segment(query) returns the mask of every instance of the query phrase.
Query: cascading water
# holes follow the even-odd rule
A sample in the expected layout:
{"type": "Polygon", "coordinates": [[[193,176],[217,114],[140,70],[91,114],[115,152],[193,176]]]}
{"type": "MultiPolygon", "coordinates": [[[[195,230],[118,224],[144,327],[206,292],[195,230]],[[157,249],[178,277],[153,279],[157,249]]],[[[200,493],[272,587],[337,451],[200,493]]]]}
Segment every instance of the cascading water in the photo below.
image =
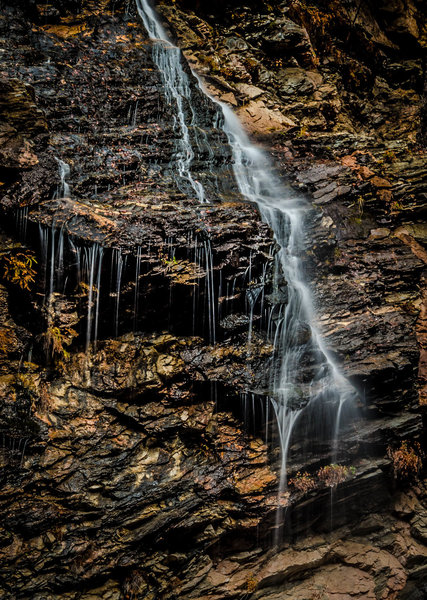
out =
{"type": "Polygon", "coordinates": [[[143,0],[136,0],[137,8],[146,29],[151,39],[155,40],[153,47],[153,60],[162,75],[167,102],[175,108],[176,112],[174,116],[174,128],[177,134],[177,145],[175,157],[176,163],[176,168],[179,180],[183,180],[189,183],[199,202],[202,203],[206,201],[204,187],[192,176],[191,167],[194,157],[194,153],[190,138],[190,129],[193,125],[192,120],[187,123],[186,110],[191,109],[191,88],[188,76],[184,71],[181,64],[181,51],[170,42],[165,31],[159,22],[156,15],[148,3],[143,0]]]}
{"type": "MultiPolygon", "coordinates": [[[[273,370],[270,398],[277,420],[281,446],[281,468],[279,497],[286,487],[288,450],[295,425],[306,423],[306,428],[326,428],[329,438],[337,439],[343,406],[357,397],[355,389],[340,373],[317,328],[311,293],[304,277],[302,258],[305,235],[305,219],[311,208],[302,198],[297,196],[275,175],[272,163],[264,153],[252,144],[231,109],[211,98],[223,113],[222,126],[232,150],[234,177],[241,195],[258,206],[262,218],[270,227],[280,248],[276,256],[276,281],[283,275],[287,285],[287,303],[279,309],[275,322],[274,339],[275,355],[280,368],[273,370]]],[[[156,14],[146,0],[136,0],[137,7],[150,38],[154,40],[153,58],[163,77],[168,102],[176,106],[178,124],[181,135],[177,164],[179,175],[190,182],[200,202],[205,202],[206,194],[201,185],[193,180],[190,170],[195,154],[191,144],[188,119],[192,116],[190,79],[182,68],[180,52],[170,41],[156,14]],[[189,104],[191,109],[186,113],[183,106],[189,104]]],[[[251,319],[249,336],[252,336],[252,317],[255,304],[264,294],[252,292],[249,301],[251,319]]],[[[336,459],[336,447],[333,451],[333,459],[336,459]]]]}
{"type": "Polygon", "coordinates": [[[275,352],[281,357],[279,370],[274,373],[272,384],[273,394],[271,398],[278,422],[282,448],[281,491],[286,485],[286,462],[292,430],[299,419],[309,412],[324,413],[332,404],[334,415],[333,434],[338,433],[340,415],[344,403],[355,398],[356,390],[340,373],[315,325],[315,315],[310,291],[304,278],[301,256],[304,250],[304,224],[309,208],[302,198],[295,197],[273,172],[272,164],[266,155],[251,143],[236,117],[227,106],[222,106],[224,117],[224,128],[233,151],[235,177],[242,195],[257,205],[264,221],[269,224],[280,247],[276,258],[277,266],[283,274],[287,283],[287,301],[283,316],[278,322],[275,338],[275,352]],[[306,364],[310,364],[310,380],[303,380],[306,364]]]}
{"type": "Polygon", "coordinates": [[[59,168],[60,182],[54,194],[53,199],[69,197],[70,193],[70,187],[66,180],[70,174],[70,166],[59,158],[55,157],[55,159],[58,163],[59,168]]]}

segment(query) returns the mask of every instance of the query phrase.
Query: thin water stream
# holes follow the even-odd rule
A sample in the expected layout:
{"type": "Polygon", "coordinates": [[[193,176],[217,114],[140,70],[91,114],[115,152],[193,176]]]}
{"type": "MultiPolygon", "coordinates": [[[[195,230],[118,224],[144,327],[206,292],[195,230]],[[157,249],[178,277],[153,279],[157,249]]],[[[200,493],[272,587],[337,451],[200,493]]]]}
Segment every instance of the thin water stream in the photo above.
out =
{"type": "Polygon", "coordinates": [[[70,166],[59,158],[55,157],[55,159],[58,163],[59,168],[60,182],[53,196],[54,199],[64,198],[70,196],[70,187],[66,180],[69,176],[71,171],[70,170],[70,166]]]}
{"type": "Polygon", "coordinates": [[[156,14],[146,1],[137,0],[137,8],[150,38],[156,41],[153,45],[153,60],[163,78],[164,90],[167,103],[175,107],[174,116],[174,129],[177,134],[177,146],[175,150],[175,163],[178,180],[187,181],[200,203],[204,203],[206,199],[204,188],[200,182],[195,179],[191,171],[192,163],[195,155],[190,138],[190,129],[194,125],[193,118],[187,119],[188,108],[191,113],[191,88],[189,78],[182,68],[180,50],[170,42],[166,33],[159,21],[156,14]]]}

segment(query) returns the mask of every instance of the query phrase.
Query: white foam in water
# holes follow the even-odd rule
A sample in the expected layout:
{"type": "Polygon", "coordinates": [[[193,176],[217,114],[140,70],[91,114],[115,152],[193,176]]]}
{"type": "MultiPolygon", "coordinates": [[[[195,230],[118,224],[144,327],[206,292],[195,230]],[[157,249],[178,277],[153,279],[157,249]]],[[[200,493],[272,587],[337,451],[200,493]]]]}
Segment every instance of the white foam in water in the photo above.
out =
{"type": "MultiPolygon", "coordinates": [[[[232,150],[234,175],[240,193],[249,201],[257,205],[262,218],[270,227],[280,248],[276,256],[277,271],[283,274],[287,284],[287,306],[278,308],[274,334],[275,353],[279,360],[280,368],[273,372],[271,386],[271,399],[278,425],[281,448],[281,469],[279,495],[286,489],[288,451],[296,424],[303,419],[323,421],[330,439],[337,438],[343,406],[348,401],[354,402],[357,396],[356,390],[340,372],[317,328],[311,292],[306,282],[301,257],[304,251],[305,221],[310,208],[309,204],[284,184],[274,171],[272,163],[268,156],[252,143],[235,115],[230,108],[211,98],[221,108],[223,115],[223,128],[232,150]],[[306,362],[310,363],[311,376],[309,382],[301,377],[306,362]]],[[[205,202],[205,191],[192,183],[190,168],[194,153],[191,147],[182,101],[191,102],[190,81],[181,64],[179,51],[170,41],[156,14],[145,0],[136,0],[137,8],[150,37],[154,40],[154,57],[164,79],[167,99],[175,104],[182,137],[181,142],[182,155],[178,163],[180,174],[188,179],[196,192],[200,202],[205,202]]],[[[249,307],[253,316],[254,304],[249,307]]],[[[332,452],[336,458],[336,448],[332,452]]]]}

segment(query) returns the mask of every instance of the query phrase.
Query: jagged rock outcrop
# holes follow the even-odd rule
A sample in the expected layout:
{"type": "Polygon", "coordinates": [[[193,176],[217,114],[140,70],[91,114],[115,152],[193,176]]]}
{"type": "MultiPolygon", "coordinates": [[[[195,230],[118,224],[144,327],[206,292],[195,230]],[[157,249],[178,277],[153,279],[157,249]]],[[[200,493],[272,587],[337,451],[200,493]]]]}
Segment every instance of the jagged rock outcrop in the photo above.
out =
{"type": "MultiPolygon", "coordinates": [[[[426,593],[426,490],[423,482],[396,491],[387,446],[422,441],[426,382],[425,333],[425,154],[417,139],[422,139],[424,3],[275,3],[173,2],[159,7],[190,63],[206,78],[210,93],[234,106],[243,122],[270,150],[281,173],[314,204],[305,263],[315,295],[322,333],[345,373],[363,391],[359,417],[340,440],[340,456],[350,467],[337,487],[319,479],[309,490],[291,489],[277,498],[279,452],[269,386],[276,359],[267,330],[277,307],[286,302],[286,281],[273,287],[275,243],[254,207],[242,202],[231,177],[231,154],[221,130],[211,126],[218,108],[194,88],[197,104],[213,154],[202,152],[193,170],[209,190],[209,203],[201,206],[173,174],[174,114],[163,98],[161,78],[152,61],[151,46],[131,4],[121,1],[3,2],[0,20],[2,67],[0,74],[0,179],[2,284],[0,288],[0,404],[1,462],[0,597],[39,600],[191,599],[373,598],[421,600],[426,593]],[[264,311],[248,311],[251,294],[263,289],[264,311]],[[277,534],[277,505],[286,527],[277,534]]],[[[331,460],[329,440],[306,441],[301,430],[290,449],[289,473],[309,471],[310,477],[331,460]]]]}

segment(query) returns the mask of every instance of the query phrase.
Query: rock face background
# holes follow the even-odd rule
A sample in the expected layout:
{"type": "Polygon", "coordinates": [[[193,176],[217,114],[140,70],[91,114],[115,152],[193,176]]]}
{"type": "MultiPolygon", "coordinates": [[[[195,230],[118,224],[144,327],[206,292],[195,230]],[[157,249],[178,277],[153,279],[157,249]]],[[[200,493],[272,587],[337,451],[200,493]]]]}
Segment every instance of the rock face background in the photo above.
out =
{"type": "MultiPolygon", "coordinates": [[[[269,376],[276,363],[263,314],[254,313],[252,338],[249,344],[248,293],[262,286],[268,311],[286,298],[286,281],[281,299],[273,293],[274,240],[253,206],[241,202],[230,173],[230,152],[221,131],[213,127],[216,107],[194,88],[195,98],[213,153],[200,154],[195,168],[211,192],[210,205],[202,206],[175,182],[170,164],[174,147],[173,111],[164,101],[160,77],[151,61],[151,46],[130,1],[1,2],[0,159],[1,226],[0,347],[1,455],[0,598],[57,599],[191,598],[270,599],[423,599],[426,594],[426,487],[422,479],[403,489],[394,483],[387,447],[423,439],[426,398],[425,217],[425,7],[423,2],[265,2],[162,3],[159,9],[190,64],[205,77],[210,92],[233,106],[252,134],[270,150],[282,174],[315,204],[305,261],[316,299],[322,331],[347,376],[364,392],[359,419],[342,435],[340,458],[353,469],[351,477],[336,487],[321,485],[305,494],[293,490],[278,502],[287,506],[285,531],[279,548],[272,548],[277,508],[278,441],[267,396],[269,376]],[[61,183],[58,158],[71,168],[61,183]]],[[[314,472],[331,461],[327,442],[315,440],[308,446],[298,434],[291,449],[289,470],[314,472]]]]}

